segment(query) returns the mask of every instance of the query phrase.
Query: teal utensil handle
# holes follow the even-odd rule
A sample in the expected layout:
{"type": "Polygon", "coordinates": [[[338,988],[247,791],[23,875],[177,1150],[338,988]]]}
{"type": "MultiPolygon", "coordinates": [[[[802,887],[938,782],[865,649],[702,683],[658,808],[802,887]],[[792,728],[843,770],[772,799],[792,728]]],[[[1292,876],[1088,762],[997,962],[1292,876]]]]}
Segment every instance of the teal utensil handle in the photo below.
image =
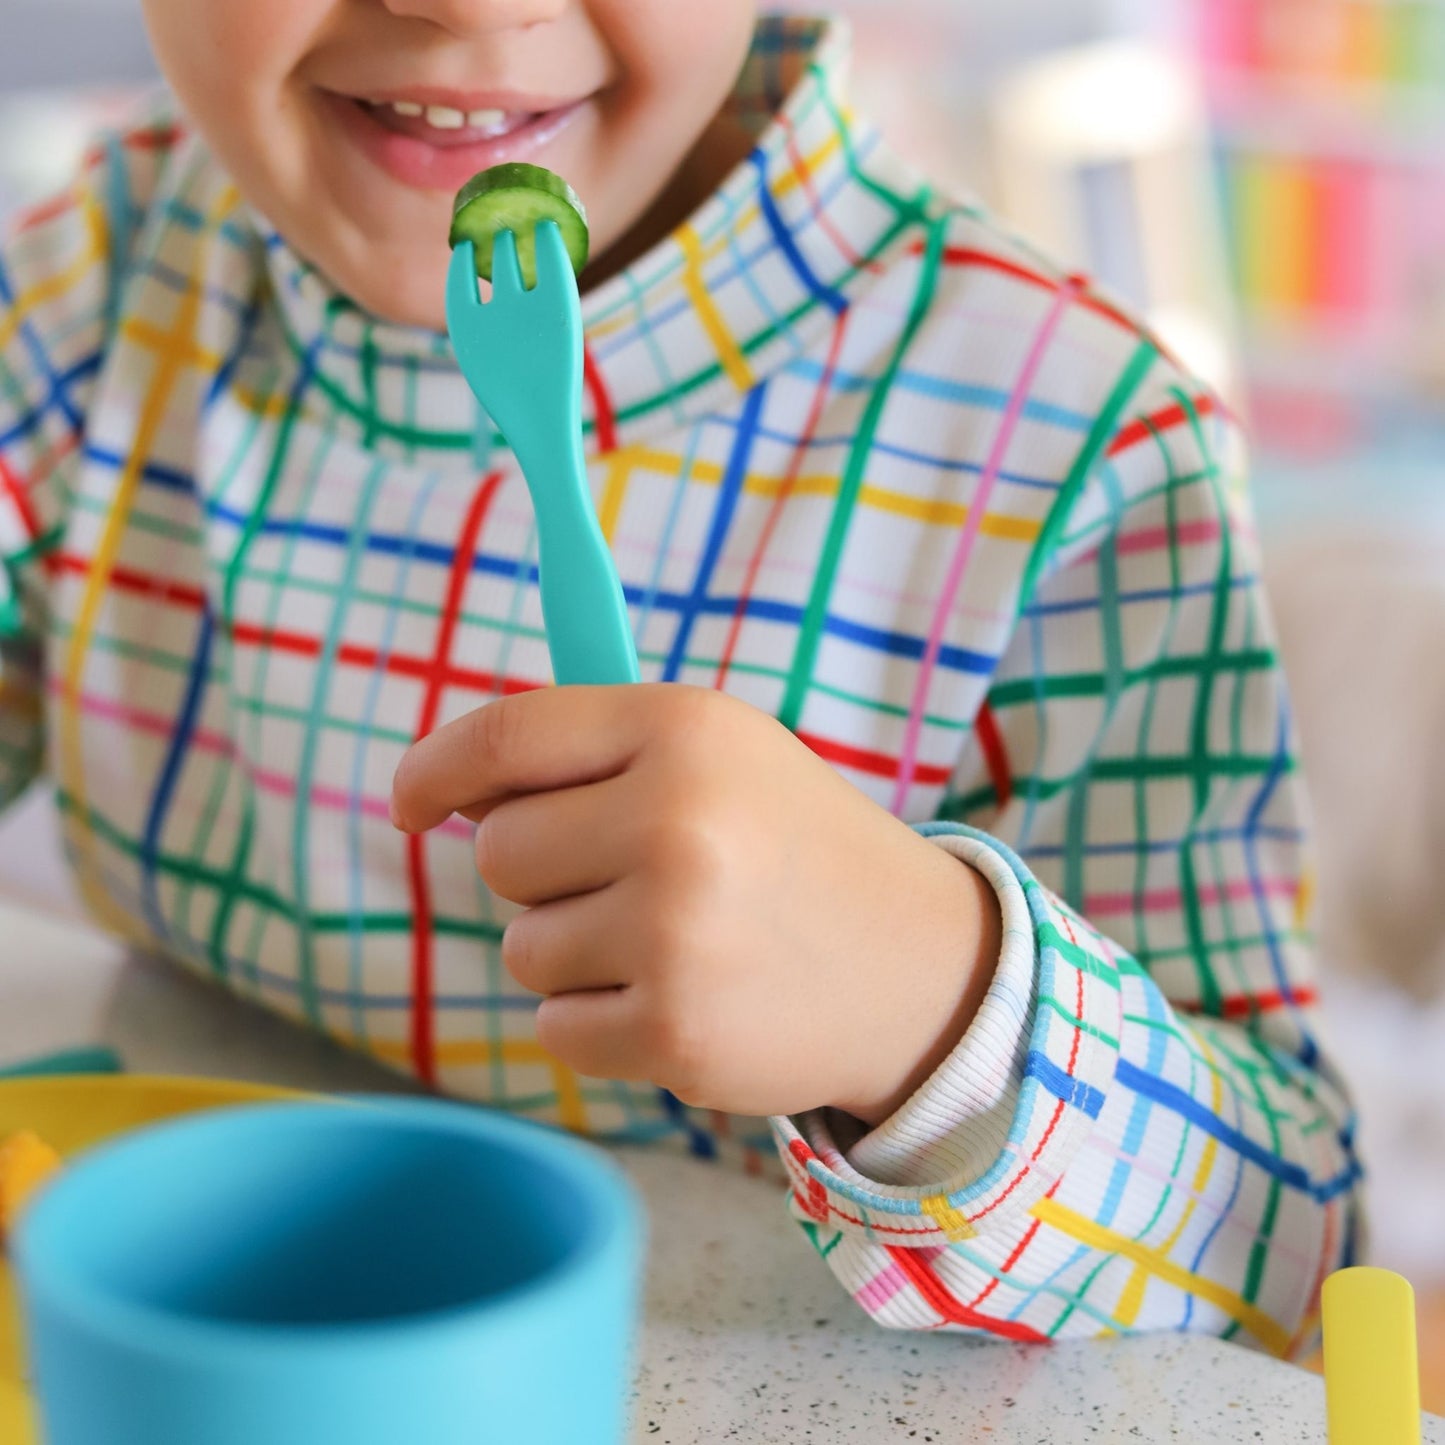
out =
{"type": "Polygon", "coordinates": [[[513,446],[534,500],[539,540],[539,581],[545,626],[555,681],[560,685],[611,685],[638,682],[639,668],[624,592],[594,508],[582,454],[580,423],[575,417],[556,416],[553,426],[520,428],[513,446]]]}
{"type": "Polygon", "coordinates": [[[539,566],[541,601],[555,681],[560,685],[587,684],[609,685],[638,682],[639,668],[624,593],[589,498],[585,510],[544,523],[539,516],[539,566]]]}
{"type": "Polygon", "coordinates": [[[492,296],[484,306],[478,303],[473,242],[465,239],[454,250],[448,274],[446,300],[448,327],[457,360],[473,391],[507,439],[526,480],[537,518],[541,599],[554,676],[558,684],[621,684],[639,681],[639,669],[624,594],[593,505],[582,449],[583,326],[576,279],[555,221],[543,221],[534,235],[538,283],[529,291],[522,288],[514,233],[503,230],[494,242],[492,296]]]}

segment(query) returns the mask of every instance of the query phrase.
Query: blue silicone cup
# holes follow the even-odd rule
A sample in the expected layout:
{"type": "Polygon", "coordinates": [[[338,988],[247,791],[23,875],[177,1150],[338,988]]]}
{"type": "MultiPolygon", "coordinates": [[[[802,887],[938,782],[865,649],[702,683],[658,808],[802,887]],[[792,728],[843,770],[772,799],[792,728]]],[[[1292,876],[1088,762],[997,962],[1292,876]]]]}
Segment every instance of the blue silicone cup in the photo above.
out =
{"type": "Polygon", "coordinates": [[[226,1110],[139,1132],[81,1158],[40,1195],[20,1226],[14,1252],[47,1445],[513,1445],[615,1445],[623,1439],[636,1323],[643,1229],[641,1208],[626,1178],[601,1152],[559,1133],[476,1109],[428,1101],[375,1104],[281,1104],[226,1110]]]}

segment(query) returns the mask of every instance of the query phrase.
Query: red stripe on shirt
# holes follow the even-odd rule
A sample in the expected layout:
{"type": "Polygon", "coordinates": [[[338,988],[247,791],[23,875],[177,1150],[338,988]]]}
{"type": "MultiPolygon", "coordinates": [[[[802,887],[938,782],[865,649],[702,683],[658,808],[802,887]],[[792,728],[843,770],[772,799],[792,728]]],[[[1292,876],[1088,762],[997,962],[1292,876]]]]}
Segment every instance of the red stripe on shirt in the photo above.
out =
{"type": "Polygon", "coordinates": [[[1208,394],[1193,399],[1188,408],[1182,403],[1177,403],[1149,416],[1139,418],[1122,428],[1109,446],[1107,456],[1113,457],[1150,438],[1160,431],[1168,430],[1183,423],[1192,417],[1208,417],[1220,409],[1217,400],[1208,394]]]}
{"type": "MultiPolygon", "coordinates": [[[[948,245],[942,252],[943,263],[950,267],[992,270],[1052,293],[1059,291],[1061,280],[1056,276],[1050,276],[988,251],[957,245],[948,245]]],[[[1087,278],[1075,276],[1062,277],[1063,282],[1076,284],[1081,291],[1076,304],[1113,322],[1133,334],[1139,334],[1139,325],[1126,312],[1086,290],[1087,278]]],[[[911,254],[922,255],[925,244],[920,238],[908,247],[911,254]]]]}
{"type": "MultiPolygon", "coordinates": [[[[115,590],[144,596],[150,602],[164,602],[198,611],[205,603],[204,589],[119,565],[111,571],[111,584],[115,590]]],[[[346,642],[336,649],[336,662],[368,669],[379,668],[388,674],[430,680],[438,676],[437,660],[399,652],[384,653],[372,647],[346,642]]],[[[277,650],[303,656],[319,656],[323,646],[321,637],[297,631],[238,620],[230,622],[226,632],[233,643],[277,650]]],[[[483,693],[513,695],[546,685],[539,680],[505,676],[480,669],[445,665],[439,671],[445,685],[467,688],[483,693]]],[[[63,552],[45,559],[51,569],[86,576],[92,567],[91,559],[63,552]]]]}
{"type": "Polygon", "coordinates": [[[42,530],[40,521],[32,506],[25,486],[1,456],[0,459],[0,493],[10,498],[29,539],[33,542],[39,539],[42,530]]]}
{"type": "MultiPolygon", "coordinates": [[[[430,888],[425,865],[425,835],[413,834],[407,838],[409,876],[413,895],[411,1041],[413,1062],[419,1078],[431,1087],[437,1086],[433,1007],[434,985],[433,932],[430,888]]],[[[484,520],[502,481],[502,474],[495,471],[482,480],[469,506],[453,560],[437,638],[435,661],[421,708],[415,736],[418,742],[433,731],[447,681],[448,661],[465,590],[484,520]]]]}
{"type": "Polygon", "coordinates": [[[587,389],[592,399],[597,446],[601,453],[610,453],[616,449],[617,439],[614,409],[603,377],[589,348],[584,343],[583,356],[584,378],[587,389]]]}
{"type": "Polygon", "coordinates": [[[985,700],[975,720],[974,727],[987,772],[995,793],[998,807],[1002,809],[1010,802],[1012,795],[1012,781],[1007,750],[993,710],[985,700]]]}
{"type": "Polygon", "coordinates": [[[888,1254],[897,1267],[927,1304],[945,1321],[1019,1342],[1046,1343],[1049,1337],[1033,1327],[1018,1321],[986,1315],[963,1303],[946,1287],[942,1281],[914,1251],[901,1246],[885,1246],[888,1254]]]}
{"type": "MultiPolygon", "coordinates": [[[[820,737],[813,734],[799,732],[795,735],[821,758],[867,774],[895,779],[899,770],[899,760],[891,755],[820,737]]],[[[951,767],[940,765],[920,765],[915,771],[915,781],[927,785],[946,784],[951,774],[951,767]]]]}

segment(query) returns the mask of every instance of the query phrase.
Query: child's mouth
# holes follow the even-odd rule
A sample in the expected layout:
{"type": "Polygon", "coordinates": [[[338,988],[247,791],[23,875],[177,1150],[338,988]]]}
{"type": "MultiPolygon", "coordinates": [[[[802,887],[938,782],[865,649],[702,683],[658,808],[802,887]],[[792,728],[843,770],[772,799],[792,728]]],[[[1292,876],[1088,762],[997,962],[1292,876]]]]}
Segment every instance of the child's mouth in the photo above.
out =
{"type": "Polygon", "coordinates": [[[323,91],[323,98],[343,131],[384,171],[404,184],[423,189],[454,191],[478,170],[507,161],[527,159],[547,145],[581,111],[587,100],[499,105],[466,104],[466,97],[396,96],[376,100],[323,91]]]}
{"type": "Polygon", "coordinates": [[[537,118],[537,113],[486,108],[466,112],[451,106],[425,105],[419,101],[370,102],[356,101],[377,123],[396,134],[405,135],[434,146],[451,148],[499,138],[513,133],[537,118]]]}

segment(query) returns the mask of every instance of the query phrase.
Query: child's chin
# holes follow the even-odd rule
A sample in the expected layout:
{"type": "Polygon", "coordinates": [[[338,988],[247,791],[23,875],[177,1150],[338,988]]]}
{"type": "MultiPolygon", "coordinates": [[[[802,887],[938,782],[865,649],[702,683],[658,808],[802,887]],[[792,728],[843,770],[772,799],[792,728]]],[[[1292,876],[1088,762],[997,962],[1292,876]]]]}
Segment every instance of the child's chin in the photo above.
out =
{"type": "Polygon", "coordinates": [[[318,255],[311,258],[332,286],[364,312],[380,321],[438,331],[445,331],[444,291],[448,253],[442,228],[440,245],[425,247],[372,248],[343,255],[318,255]]]}
{"type": "Polygon", "coordinates": [[[430,271],[410,270],[404,280],[371,277],[358,283],[357,290],[347,290],[352,300],[377,319],[395,324],[445,332],[444,290],[445,262],[435,270],[434,284],[429,284],[430,271]]]}

